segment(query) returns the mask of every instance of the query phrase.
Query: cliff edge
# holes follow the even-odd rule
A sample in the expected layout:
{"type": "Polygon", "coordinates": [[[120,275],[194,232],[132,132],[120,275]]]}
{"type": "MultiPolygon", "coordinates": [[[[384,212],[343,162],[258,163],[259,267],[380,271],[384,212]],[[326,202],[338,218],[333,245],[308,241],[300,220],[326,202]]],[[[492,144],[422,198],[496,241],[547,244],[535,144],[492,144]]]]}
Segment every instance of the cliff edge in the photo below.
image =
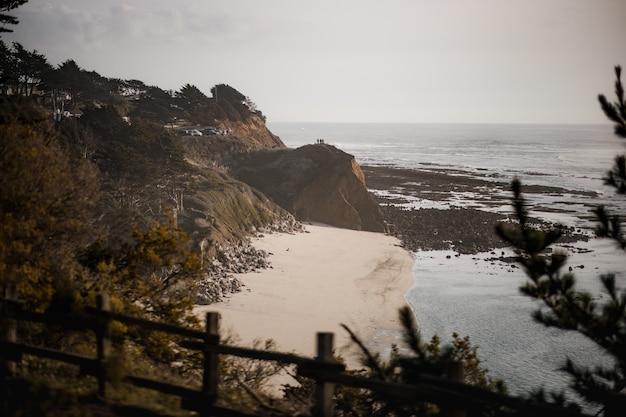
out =
{"type": "Polygon", "coordinates": [[[363,172],[354,157],[330,145],[308,145],[295,149],[276,149],[247,153],[233,159],[229,167],[231,175],[257,189],[279,205],[293,214],[301,221],[314,221],[349,229],[382,232],[386,230],[378,204],[368,193],[363,172]]]}
{"type": "Polygon", "coordinates": [[[185,160],[195,166],[214,168],[225,165],[235,155],[267,149],[286,149],[284,143],[268,129],[262,117],[252,114],[244,121],[222,120],[214,124],[220,131],[229,133],[224,135],[180,136],[178,140],[185,150],[185,160]]]}

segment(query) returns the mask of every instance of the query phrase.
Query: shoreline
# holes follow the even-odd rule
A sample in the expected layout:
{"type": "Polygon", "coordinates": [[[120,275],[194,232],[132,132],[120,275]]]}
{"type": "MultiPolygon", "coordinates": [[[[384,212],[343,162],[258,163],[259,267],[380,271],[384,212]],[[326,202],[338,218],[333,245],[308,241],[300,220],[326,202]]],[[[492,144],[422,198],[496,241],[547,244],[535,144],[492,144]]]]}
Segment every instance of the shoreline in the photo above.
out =
{"type": "MultiPolygon", "coordinates": [[[[494,231],[495,222],[512,216],[510,192],[501,180],[452,170],[399,169],[388,167],[363,167],[370,190],[379,201],[386,220],[393,224],[404,245],[415,252],[415,284],[406,296],[425,341],[437,333],[445,344],[453,332],[470,336],[481,360],[491,376],[503,380],[513,394],[522,395],[541,386],[550,391],[572,393],[567,378],[559,369],[568,357],[592,368],[602,362],[601,353],[594,344],[579,334],[546,327],[533,320],[533,313],[541,304],[521,293],[519,289],[528,279],[520,265],[514,261],[515,254],[510,247],[497,240],[494,231]]],[[[556,223],[566,224],[565,234],[555,243],[554,248],[568,254],[567,266],[576,277],[577,288],[589,291],[596,300],[606,300],[607,295],[602,289],[600,276],[607,273],[615,273],[619,287],[624,287],[626,280],[623,270],[623,253],[612,240],[594,238],[595,219],[585,210],[603,202],[603,196],[597,193],[549,186],[523,186],[523,191],[533,223],[546,226],[556,223]]],[[[617,201],[616,207],[624,209],[623,201],[617,201]]]]}
{"type": "MultiPolygon", "coordinates": [[[[373,166],[362,166],[369,191],[378,202],[391,233],[401,239],[404,247],[412,252],[434,250],[453,250],[459,254],[475,254],[508,247],[496,234],[495,225],[499,222],[508,222],[513,216],[511,200],[510,184],[499,179],[453,170],[440,169],[436,170],[373,166]]],[[[530,185],[522,187],[533,223],[546,227],[552,226],[555,222],[565,224],[564,232],[558,242],[563,244],[587,241],[595,224],[577,225],[576,215],[572,212],[568,196],[574,194],[587,198],[595,198],[598,194],[582,191],[576,191],[558,187],[530,185]],[[539,197],[547,195],[556,200],[549,203],[539,197]]]]}
{"type": "Polygon", "coordinates": [[[237,344],[247,346],[258,340],[274,340],[278,351],[315,357],[316,332],[332,332],[335,336],[335,354],[342,357],[349,368],[360,368],[360,353],[341,324],[347,325],[366,345],[387,348],[397,341],[399,330],[398,309],[407,305],[406,295],[414,284],[412,269],[414,260],[410,252],[401,247],[399,239],[381,233],[357,231],[307,223],[303,232],[293,234],[275,233],[252,239],[252,246],[269,254],[270,267],[259,271],[234,275],[245,284],[242,291],[225,297],[223,301],[205,306],[196,306],[194,310],[202,318],[207,311],[220,312],[222,335],[234,336],[237,344]]]}
{"type": "MultiPolygon", "coordinates": [[[[481,324],[484,320],[470,314],[470,309],[449,305],[450,299],[436,297],[462,284],[445,285],[453,279],[464,276],[463,285],[469,286],[466,296],[470,297],[483,281],[489,286],[485,294],[496,284],[507,290],[507,297],[517,300],[512,306],[505,303],[500,309],[516,308],[531,301],[519,296],[517,286],[524,282],[524,274],[512,260],[512,255],[493,233],[495,222],[509,217],[510,203],[507,190],[494,193],[486,180],[453,173],[366,167],[368,185],[396,236],[342,229],[318,224],[304,224],[306,232],[291,234],[269,234],[252,240],[252,246],[269,254],[270,268],[234,276],[245,284],[242,291],[225,297],[221,303],[195,307],[198,315],[211,310],[222,314],[222,335],[238,335],[230,343],[244,347],[270,339],[276,343],[275,350],[314,358],[316,332],[332,332],[335,336],[335,354],[343,358],[349,369],[361,369],[361,354],[340,324],[346,324],[371,351],[387,358],[393,344],[403,346],[397,309],[406,305],[411,307],[426,340],[437,332],[446,343],[451,331],[471,335],[476,346],[481,346],[481,357],[494,376],[511,382],[514,389],[524,388],[499,360],[501,353],[498,348],[505,330],[516,336],[521,318],[515,314],[497,335],[481,324]],[[425,291],[434,288],[439,292],[424,297],[425,291]],[[427,309],[438,309],[434,314],[427,309]]],[[[604,255],[605,249],[595,253],[596,248],[586,228],[569,226],[566,234],[557,245],[573,254],[572,262],[578,262],[587,247],[593,248],[584,263],[572,264],[573,268],[597,273],[601,270],[594,260],[596,255],[604,255]]],[[[546,201],[539,198],[547,193],[559,193],[550,197],[563,198],[569,191],[555,188],[532,187],[529,200],[539,216],[575,214],[553,209],[546,211],[546,201]]],[[[477,303],[472,299],[471,304],[493,304],[499,301],[497,296],[477,303]]],[[[522,319],[531,323],[531,315],[524,310],[522,319]]],[[[535,343],[535,339],[522,332],[524,339],[535,343]]],[[[589,280],[583,279],[583,283],[598,291],[589,280]]],[[[541,333],[542,329],[534,329],[532,335],[541,333]]]]}

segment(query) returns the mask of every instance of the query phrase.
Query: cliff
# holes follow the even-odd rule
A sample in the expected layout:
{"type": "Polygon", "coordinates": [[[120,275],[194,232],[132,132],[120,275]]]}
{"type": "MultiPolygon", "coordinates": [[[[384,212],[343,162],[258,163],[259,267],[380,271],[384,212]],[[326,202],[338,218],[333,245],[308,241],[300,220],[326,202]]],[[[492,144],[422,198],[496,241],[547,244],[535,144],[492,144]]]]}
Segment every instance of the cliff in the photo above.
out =
{"type": "Polygon", "coordinates": [[[227,266],[230,248],[238,249],[248,236],[264,230],[293,230],[299,227],[292,214],[301,220],[317,221],[340,227],[381,232],[385,230],[379,208],[366,189],[363,173],[353,157],[330,146],[318,145],[291,150],[266,127],[264,115],[249,98],[228,85],[219,84],[212,87],[210,97],[193,85],[186,84],[178,91],[169,91],[134,80],[123,80],[104,77],[92,71],[85,71],[72,61],[67,61],[55,71],[43,74],[36,99],[47,113],[55,115],[55,128],[59,130],[68,153],[73,158],[91,160],[102,187],[99,220],[111,230],[126,234],[134,225],[147,226],[168,207],[176,214],[178,224],[191,235],[201,254],[209,278],[214,275],[210,268],[221,258],[227,266]],[[191,136],[188,131],[206,129],[207,135],[191,136]],[[63,97],[60,101],[50,97],[63,97]]]}
{"type": "Polygon", "coordinates": [[[217,168],[228,163],[233,155],[268,149],[286,149],[284,143],[268,129],[262,117],[255,115],[251,115],[244,121],[219,120],[215,122],[215,127],[224,132],[229,132],[224,135],[180,136],[179,140],[185,151],[185,159],[194,166],[217,168]]]}
{"type": "Polygon", "coordinates": [[[250,114],[245,121],[240,121],[222,120],[217,123],[217,127],[224,131],[230,132],[229,134],[235,136],[248,150],[254,150],[280,148],[287,148],[279,137],[273,134],[266,126],[264,118],[256,114],[250,114]]]}
{"type": "Polygon", "coordinates": [[[297,149],[278,149],[247,153],[233,159],[229,167],[231,175],[257,189],[288,211],[295,215],[298,220],[322,222],[333,226],[358,230],[385,232],[385,227],[379,207],[369,194],[366,187],[364,175],[354,157],[330,145],[319,144],[303,146],[297,149]]]}

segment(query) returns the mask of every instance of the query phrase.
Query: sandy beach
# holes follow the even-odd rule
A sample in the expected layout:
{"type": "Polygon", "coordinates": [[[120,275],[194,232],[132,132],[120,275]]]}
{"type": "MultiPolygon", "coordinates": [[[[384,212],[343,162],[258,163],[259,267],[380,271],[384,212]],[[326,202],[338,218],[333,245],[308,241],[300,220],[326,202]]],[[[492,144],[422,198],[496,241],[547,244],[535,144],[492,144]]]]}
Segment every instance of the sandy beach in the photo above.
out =
{"type": "Polygon", "coordinates": [[[276,233],[253,239],[253,246],[268,252],[272,267],[255,273],[236,275],[245,285],[242,292],[231,295],[222,302],[197,308],[196,312],[202,315],[209,310],[221,313],[221,329],[224,334],[236,334],[240,339],[239,345],[246,346],[256,339],[274,339],[279,351],[314,356],[316,332],[333,332],[335,336],[335,351],[345,359],[349,367],[359,366],[358,353],[341,324],[346,324],[366,342],[374,340],[377,346],[388,346],[397,341],[398,309],[406,304],[405,295],[413,284],[413,259],[396,238],[376,233],[341,229],[318,224],[306,224],[304,233],[288,234],[276,233]]]}

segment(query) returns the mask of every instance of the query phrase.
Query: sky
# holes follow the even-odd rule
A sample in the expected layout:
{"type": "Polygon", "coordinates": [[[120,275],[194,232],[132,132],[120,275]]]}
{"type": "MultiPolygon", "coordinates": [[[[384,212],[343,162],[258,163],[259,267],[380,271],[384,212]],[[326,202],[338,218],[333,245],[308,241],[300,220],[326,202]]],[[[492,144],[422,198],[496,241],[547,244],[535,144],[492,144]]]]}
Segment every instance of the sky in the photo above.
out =
{"type": "Polygon", "coordinates": [[[54,66],[72,58],[81,67],[107,77],[141,80],[150,85],[177,90],[189,82],[210,96],[211,86],[227,83],[254,101],[270,122],[541,123],[607,123],[596,101],[599,92],[614,97],[614,65],[626,66],[626,0],[206,0],[31,0],[12,12],[20,21],[12,34],[2,35],[5,42],[17,41],[27,49],[43,53],[54,66]]]}

